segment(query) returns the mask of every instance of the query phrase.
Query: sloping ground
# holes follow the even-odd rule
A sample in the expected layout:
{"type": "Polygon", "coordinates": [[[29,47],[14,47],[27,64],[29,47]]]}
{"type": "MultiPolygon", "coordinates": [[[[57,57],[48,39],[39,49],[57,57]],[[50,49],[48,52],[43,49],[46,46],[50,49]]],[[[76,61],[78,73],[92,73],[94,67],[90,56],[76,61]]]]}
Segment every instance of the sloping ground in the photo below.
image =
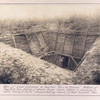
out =
{"type": "Polygon", "coordinates": [[[95,42],[89,51],[85,54],[84,59],[82,63],[78,69],[77,73],[77,77],[76,77],[78,85],[79,84],[100,84],[100,36],[95,42]]]}
{"type": "Polygon", "coordinates": [[[33,56],[30,56],[32,55],[24,52],[24,51],[14,48],[11,47],[3,43],[0,43],[0,83],[7,84],[7,83],[18,84],[64,84],[68,85],[77,84],[100,84],[100,36],[95,42],[88,52],[85,55],[81,64],[75,73],[66,69],[61,68],[57,66],[42,60],[33,56]]]}
{"type": "Polygon", "coordinates": [[[18,84],[26,84],[24,83],[29,84],[73,84],[72,79],[74,75],[75,78],[75,74],[72,72],[68,70],[64,69],[61,68],[55,65],[49,63],[38,58],[31,56],[31,54],[26,53],[18,49],[14,48],[11,47],[3,43],[0,43],[0,83],[7,84],[7,83],[18,84]]]}

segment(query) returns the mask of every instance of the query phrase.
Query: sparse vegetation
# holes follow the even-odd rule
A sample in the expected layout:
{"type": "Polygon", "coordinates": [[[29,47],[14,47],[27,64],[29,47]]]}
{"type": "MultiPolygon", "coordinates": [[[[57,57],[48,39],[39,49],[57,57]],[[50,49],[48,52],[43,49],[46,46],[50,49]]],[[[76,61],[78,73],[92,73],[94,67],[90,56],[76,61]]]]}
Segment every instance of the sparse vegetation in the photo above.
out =
{"type": "Polygon", "coordinates": [[[19,33],[23,33],[21,32],[25,33],[29,31],[27,30],[31,30],[31,32],[33,28],[33,31],[35,27],[36,30],[41,29],[41,30],[46,29],[47,33],[49,31],[54,31],[52,32],[56,31],[56,32],[60,30],[62,31],[66,30],[64,31],[88,31],[86,30],[91,31],[99,31],[100,24],[100,20],[99,16],[94,18],[90,17],[92,18],[89,18],[85,16],[84,17],[80,16],[81,17],[75,16],[73,16],[69,18],[62,18],[64,19],[59,18],[57,19],[41,20],[30,19],[28,20],[3,20],[0,21],[0,27],[2,35],[5,31],[10,31],[16,33],[14,32],[19,33]]]}

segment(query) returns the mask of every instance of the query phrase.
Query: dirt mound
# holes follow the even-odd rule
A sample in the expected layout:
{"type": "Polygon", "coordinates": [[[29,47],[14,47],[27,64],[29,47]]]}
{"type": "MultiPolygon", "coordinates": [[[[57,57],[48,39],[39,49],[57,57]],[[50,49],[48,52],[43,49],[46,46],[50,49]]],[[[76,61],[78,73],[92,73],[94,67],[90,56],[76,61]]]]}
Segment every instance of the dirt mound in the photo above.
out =
{"type": "Polygon", "coordinates": [[[42,60],[38,58],[34,57],[30,54],[24,52],[18,49],[10,47],[10,46],[3,44],[5,43],[0,43],[0,83],[7,84],[26,84],[24,83],[29,84],[73,84],[72,82],[72,78],[74,75],[74,73],[68,70],[64,69],[61,68],[57,66],[42,60]]]}
{"type": "Polygon", "coordinates": [[[82,63],[78,69],[77,74],[77,83],[82,84],[100,84],[100,36],[95,42],[89,51],[85,54],[84,59],[82,63]]]}

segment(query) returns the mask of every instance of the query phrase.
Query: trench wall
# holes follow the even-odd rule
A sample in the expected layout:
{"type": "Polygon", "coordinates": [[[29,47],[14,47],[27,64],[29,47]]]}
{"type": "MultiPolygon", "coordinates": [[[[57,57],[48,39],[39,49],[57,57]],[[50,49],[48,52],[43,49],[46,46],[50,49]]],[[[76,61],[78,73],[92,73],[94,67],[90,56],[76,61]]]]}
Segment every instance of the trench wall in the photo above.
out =
{"type": "Polygon", "coordinates": [[[0,35],[0,42],[2,42],[6,44],[8,44],[13,47],[15,47],[12,37],[12,35],[8,32],[6,32],[0,35]]]}
{"type": "Polygon", "coordinates": [[[26,37],[23,35],[12,35],[11,32],[6,32],[0,35],[0,42],[2,42],[11,46],[12,47],[20,49],[28,53],[31,53],[31,50],[28,44],[26,37]]]}
{"type": "Polygon", "coordinates": [[[0,36],[0,42],[1,42],[11,45],[13,47],[15,47],[23,50],[24,51],[28,52],[26,53],[31,53],[37,57],[40,57],[45,55],[52,51],[57,53],[60,54],[67,56],[72,56],[76,58],[80,58],[81,59],[84,55],[90,48],[93,43],[94,43],[98,36],[98,34],[93,34],[95,33],[91,34],[77,33],[72,34],[74,33],[66,34],[68,33],[58,33],[50,32],[46,33],[48,32],[35,33],[28,35],[13,35],[13,38],[12,36],[9,32],[7,33],[6,33],[0,36]],[[15,44],[14,42],[15,40],[15,44]]]}
{"type": "Polygon", "coordinates": [[[51,38],[50,41],[51,39],[50,48],[49,50],[51,50],[49,51],[53,50],[59,54],[67,55],[68,56],[72,56],[76,58],[82,58],[86,52],[90,49],[91,45],[94,43],[98,36],[97,34],[95,35],[89,35],[91,34],[87,35],[84,35],[80,33],[80,34],[75,33],[77,34],[71,34],[57,33],[56,34],[54,33],[51,34],[51,38]]]}
{"type": "Polygon", "coordinates": [[[25,35],[18,35],[14,36],[17,48],[16,46],[16,48],[20,49],[27,52],[27,53],[31,53],[31,50],[28,43],[25,35]]]}

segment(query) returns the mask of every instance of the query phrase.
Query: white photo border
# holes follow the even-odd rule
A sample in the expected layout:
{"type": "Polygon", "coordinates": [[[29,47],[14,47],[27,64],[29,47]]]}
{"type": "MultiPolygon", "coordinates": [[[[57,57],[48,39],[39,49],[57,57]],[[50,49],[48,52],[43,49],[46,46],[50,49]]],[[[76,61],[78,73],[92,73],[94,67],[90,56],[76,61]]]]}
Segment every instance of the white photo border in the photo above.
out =
{"type": "MultiPolygon", "coordinates": [[[[58,0],[60,1],[56,0],[0,0],[0,5],[5,4],[5,5],[8,4],[13,4],[11,5],[16,4],[78,4],[76,3],[83,4],[100,4],[100,0],[58,0]]],[[[41,99],[45,100],[57,99],[58,100],[59,98],[59,100],[61,99],[66,100],[67,99],[74,100],[72,99],[76,100],[80,100],[81,97],[81,100],[85,100],[83,99],[88,100],[89,100],[89,98],[92,100],[99,100],[100,98],[100,94],[98,95],[92,95],[94,96],[86,95],[80,95],[80,98],[79,95],[76,95],[76,98],[75,95],[70,96],[72,95],[67,96],[69,95],[62,97],[64,96],[59,97],[58,95],[55,99],[55,96],[52,96],[51,99],[49,98],[51,97],[46,97],[45,99],[43,95],[43,97],[35,96],[36,97],[30,96],[30,100],[36,99],[34,100],[41,100],[39,99],[43,100],[41,99]]],[[[0,98],[3,100],[7,99],[8,100],[8,99],[11,100],[15,99],[13,100],[18,100],[18,94],[17,96],[15,95],[16,96],[12,95],[14,96],[9,97],[10,95],[2,95],[0,92],[0,98]],[[12,97],[12,99],[10,98],[12,97]],[[1,97],[2,96],[4,97],[1,97]]],[[[25,95],[19,95],[20,96],[19,100],[23,100],[21,99],[27,100],[25,95]]],[[[0,85],[0,89],[2,86],[3,85],[0,85]]],[[[100,87],[99,85],[98,87],[100,87]]]]}

